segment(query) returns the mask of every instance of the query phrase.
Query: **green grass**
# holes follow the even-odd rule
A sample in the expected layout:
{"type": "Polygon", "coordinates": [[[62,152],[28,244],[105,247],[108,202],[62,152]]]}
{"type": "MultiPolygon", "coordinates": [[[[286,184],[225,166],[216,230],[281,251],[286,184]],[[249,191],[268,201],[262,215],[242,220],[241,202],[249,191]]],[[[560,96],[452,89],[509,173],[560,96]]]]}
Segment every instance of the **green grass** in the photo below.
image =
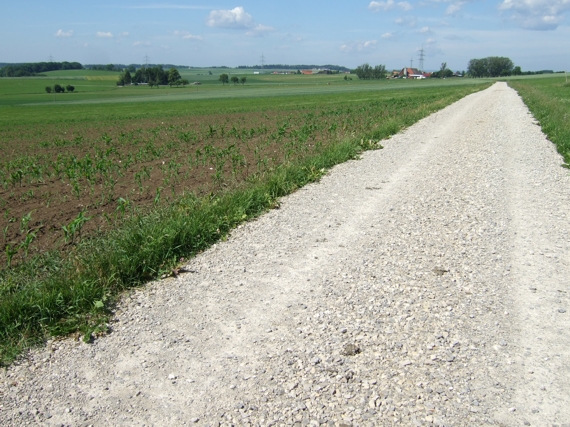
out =
{"type": "Polygon", "coordinates": [[[550,78],[524,79],[513,79],[509,81],[509,85],[517,91],[534,116],[539,122],[543,131],[556,146],[559,153],[563,156],[566,166],[569,167],[570,163],[570,81],[566,82],[566,77],[558,75],[551,75],[550,78]]]}
{"type": "MultiPolygon", "coordinates": [[[[215,86],[204,99],[159,98],[142,102],[115,102],[108,96],[104,104],[67,102],[54,105],[15,105],[0,107],[0,126],[38,127],[46,123],[60,123],[63,129],[68,122],[111,121],[119,128],[134,117],[147,117],[159,120],[190,115],[224,114],[237,111],[257,112],[261,115],[268,111],[310,110],[330,106],[349,106],[344,114],[358,114],[359,107],[368,106],[373,101],[376,109],[399,103],[405,106],[380,122],[375,122],[348,138],[340,138],[304,157],[281,164],[230,191],[199,198],[191,195],[182,196],[167,206],[145,211],[134,210],[119,226],[109,233],[81,242],[69,254],[48,253],[29,259],[26,263],[0,271],[0,365],[9,363],[26,348],[41,343],[46,337],[80,331],[88,341],[92,335],[105,330],[105,323],[115,301],[126,290],[169,272],[179,264],[181,258],[193,256],[227,235],[232,228],[244,221],[257,216],[278,204],[278,198],[320,178],[325,171],[334,165],[356,157],[362,150],[377,148],[375,142],[396,133],[420,119],[471,93],[487,87],[482,80],[458,80],[426,82],[381,82],[338,85],[314,85],[298,84],[299,92],[284,91],[277,85],[248,88],[215,86]]],[[[9,141],[2,140],[2,144],[9,147],[9,141]]],[[[153,92],[167,92],[162,88],[153,92]]]]}
{"type": "Polygon", "coordinates": [[[46,73],[46,77],[0,78],[0,120],[16,116],[1,107],[20,105],[51,108],[55,105],[71,103],[76,104],[121,103],[175,102],[180,101],[191,102],[196,100],[218,98],[230,99],[235,98],[272,97],[330,94],[344,94],[354,92],[378,92],[417,88],[448,87],[452,85],[469,85],[481,83],[472,79],[422,80],[359,81],[356,76],[352,76],[353,80],[344,81],[344,75],[280,75],[266,74],[254,75],[251,70],[217,70],[211,75],[183,69],[180,74],[191,82],[201,82],[200,86],[175,87],[161,86],[159,90],[145,85],[121,87],[115,86],[119,73],[114,72],[83,70],[67,70],[46,73]],[[217,80],[221,72],[247,77],[247,83],[243,85],[223,85],[217,80]],[[75,86],[75,93],[47,94],[44,88],[55,84],[75,86]]]}

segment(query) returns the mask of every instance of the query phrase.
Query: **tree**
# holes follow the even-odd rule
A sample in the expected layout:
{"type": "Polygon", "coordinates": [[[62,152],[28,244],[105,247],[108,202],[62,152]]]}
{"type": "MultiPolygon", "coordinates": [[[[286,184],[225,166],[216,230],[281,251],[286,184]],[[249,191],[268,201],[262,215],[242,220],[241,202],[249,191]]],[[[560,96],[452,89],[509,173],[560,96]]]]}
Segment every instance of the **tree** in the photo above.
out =
{"type": "Polygon", "coordinates": [[[170,86],[176,85],[177,86],[181,84],[181,77],[177,69],[175,68],[171,68],[168,73],[168,82],[170,86]]]}
{"type": "Polygon", "coordinates": [[[225,73],[222,74],[221,73],[218,80],[221,81],[224,86],[225,83],[229,83],[229,75],[225,73]]]}
{"type": "Polygon", "coordinates": [[[487,63],[486,59],[471,59],[468,64],[467,72],[470,76],[475,78],[484,77],[488,75],[487,67],[487,63]]]}
{"type": "Polygon", "coordinates": [[[513,62],[508,57],[489,57],[481,59],[470,59],[468,66],[468,74],[473,77],[498,77],[504,75],[509,75],[513,72],[514,66],[513,62]]]}
{"type": "Polygon", "coordinates": [[[447,63],[445,62],[441,64],[439,72],[439,77],[441,78],[445,77],[445,72],[447,69],[447,63]]]}
{"type": "Polygon", "coordinates": [[[374,79],[384,79],[386,76],[386,69],[384,65],[378,65],[376,66],[375,66],[372,72],[372,75],[374,79]]]}
{"type": "Polygon", "coordinates": [[[355,73],[359,79],[382,79],[386,77],[386,70],[384,65],[378,65],[374,67],[371,66],[367,63],[366,63],[359,66],[355,69],[355,73]]]}
{"type": "Polygon", "coordinates": [[[52,88],[51,86],[47,86],[46,85],[45,90],[48,94],[52,92],[52,88]]]}
{"type": "Polygon", "coordinates": [[[75,90],[74,86],[70,85],[67,85],[66,88],[67,91],[70,92],[74,92],[74,88],[75,90]]]}
{"type": "Polygon", "coordinates": [[[231,81],[235,86],[238,82],[239,84],[239,78],[237,76],[233,76],[231,77],[231,81]]]}
{"type": "Polygon", "coordinates": [[[355,73],[359,79],[370,79],[372,75],[372,67],[367,63],[361,65],[356,68],[355,73]]]}
{"type": "Polygon", "coordinates": [[[487,60],[488,74],[492,77],[496,77],[504,75],[510,75],[514,67],[513,62],[509,58],[503,57],[488,57],[487,60]]]}
{"type": "Polygon", "coordinates": [[[54,91],[57,93],[63,93],[65,92],[65,88],[62,86],[58,84],[55,84],[54,87],[54,91]]]}
{"type": "Polygon", "coordinates": [[[188,85],[189,83],[190,82],[186,79],[181,79],[180,82],[181,85],[182,83],[182,86],[188,85]]]}
{"type": "Polygon", "coordinates": [[[132,82],[132,77],[130,72],[127,68],[124,73],[123,76],[124,84],[126,85],[130,85],[132,82]]]}
{"type": "Polygon", "coordinates": [[[245,77],[241,77],[240,80],[241,84],[244,85],[245,85],[246,81],[247,81],[247,77],[243,76],[245,77]]]}
{"type": "Polygon", "coordinates": [[[521,75],[522,73],[521,67],[519,66],[515,66],[512,72],[513,75],[521,75]]]}

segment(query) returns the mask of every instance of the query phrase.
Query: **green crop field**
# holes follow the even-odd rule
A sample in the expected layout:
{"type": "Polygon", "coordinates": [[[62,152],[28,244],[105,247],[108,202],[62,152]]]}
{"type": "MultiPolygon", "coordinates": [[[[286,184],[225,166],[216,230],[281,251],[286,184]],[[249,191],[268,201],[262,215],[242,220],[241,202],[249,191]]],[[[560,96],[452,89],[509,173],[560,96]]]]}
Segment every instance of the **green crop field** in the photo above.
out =
{"type": "Polygon", "coordinates": [[[76,70],[48,73],[47,77],[0,79],[0,299],[0,363],[9,363],[23,348],[40,343],[48,336],[80,331],[86,339],[103,332],[113,301],[127,289],[172,272],[179,263],[226,236],[235,225],[278,205],[278,198],[321,176],[333,165],[357,157],[362,150],[382,148],[378,142],[463,97],[490,85],[489,80],[457,79],[412,81],[396,80],[368,81],[344,80],[344,75],[289,75],[255,74],[250,70],[180,70],[183,77],[203,84],[180,87],[116,86],[117,73],[76,70]],[[217,79],[221,72],[247,77],[246,85],[222,85],[217,79]],[[46,94],[45,85],[75,85],[75,93],[46,94]]]}

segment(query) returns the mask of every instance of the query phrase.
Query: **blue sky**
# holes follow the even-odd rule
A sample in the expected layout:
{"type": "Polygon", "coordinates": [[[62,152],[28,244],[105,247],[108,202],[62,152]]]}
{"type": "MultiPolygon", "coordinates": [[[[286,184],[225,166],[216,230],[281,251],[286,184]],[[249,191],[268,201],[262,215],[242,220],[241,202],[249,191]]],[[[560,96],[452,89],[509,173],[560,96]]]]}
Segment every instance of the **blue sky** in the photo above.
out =
{"type": "Polygon", "coordinates": [[[438,69],[443,61],[453,70],[465,70],[469,59],[490,56],[508,56],[525,70],[553,69],[558,70],[570,69],[570,0],[408,0],[352,1],[290,0],[278,2],[239,1],[199,2],[176,0],[170,2],[103,0],[99,2],[25,0],[21,2],[5,2],[0,17],[0,62],[36,62],[49,60],[88,63],[144,63],[147,54],[150,63],[169,63],[194,66],[231,65],[259,65],[263,54],[266,63],[299,64],[334,64],[352,67],[367,62],[372,65],[383,64],[390,69],[419,64],[419,48],[425,51],[424,70],[438,69]]]}

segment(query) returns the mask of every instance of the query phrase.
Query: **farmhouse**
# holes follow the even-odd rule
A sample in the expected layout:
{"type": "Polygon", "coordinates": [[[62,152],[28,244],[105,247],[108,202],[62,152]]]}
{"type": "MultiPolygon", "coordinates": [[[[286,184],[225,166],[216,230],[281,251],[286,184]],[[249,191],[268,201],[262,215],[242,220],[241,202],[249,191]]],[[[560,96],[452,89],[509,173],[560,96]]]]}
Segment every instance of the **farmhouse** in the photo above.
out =
{"type": "Polygon", "coordinates": [[[427,76],[416,68],[403,68],[398,74],[398,78],[417,79],[425,79],[427,76]]]}

